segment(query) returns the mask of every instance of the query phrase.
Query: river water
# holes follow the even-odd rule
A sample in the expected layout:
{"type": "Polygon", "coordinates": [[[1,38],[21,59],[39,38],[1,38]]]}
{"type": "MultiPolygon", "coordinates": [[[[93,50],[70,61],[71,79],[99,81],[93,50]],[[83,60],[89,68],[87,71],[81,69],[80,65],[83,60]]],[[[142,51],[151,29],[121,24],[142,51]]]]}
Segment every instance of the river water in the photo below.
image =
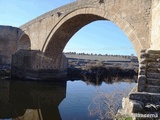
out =
{"type": "Polygon", "coordinates": [[[65,81],[60,79],[59,82],[30,81],[8,80],[0,80],[0,120],[31,120],[81,120],[106,120],[114,116],[114,115],[121,106],[121,101],[122,97],[127,95],[136,84],[132,82],[113,82],[112,84],[105,82],[99,83],[101,84],[96,84],[91,82],[87,82],[80,80],[69,80],[65,81]]]}

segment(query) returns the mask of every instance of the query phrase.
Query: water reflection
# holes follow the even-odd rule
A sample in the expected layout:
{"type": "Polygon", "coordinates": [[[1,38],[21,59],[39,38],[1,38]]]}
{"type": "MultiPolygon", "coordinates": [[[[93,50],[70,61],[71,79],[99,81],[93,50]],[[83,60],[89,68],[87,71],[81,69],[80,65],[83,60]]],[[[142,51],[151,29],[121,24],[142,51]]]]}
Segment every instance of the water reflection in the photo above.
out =
{"type": "MultiPolygon", "coordinates": [[[[80,78],[80,79],[86,83],[88,85],[101,86],[104,81],[106,84],[112,84],[116,82],[126,82],[133,83],[137,83],[137,76],[136,76],[132,78],[127,78],[115,77],[101,78],[101,79],[97,77],[93,78],[86,76],[84,78],[80,78]]],[[[69,77],[71,78],[67,78],[73,81],[75,81],[77,78],[72,77],[74,78],[69,77]]],[[[79,78],[77,79],[79,80],[79,78]]]]}
{"type": "MultiPolygon", "coordinates": [[[[111,105],[115,102],[113,99],[118,99],[117,94],[121,92],[123,93],[131,91],[131,90],[136,83],[132,84],[130,79],[125,79],[120,82],[117,80],[101,80],[95,79],[98,81],[90,80],[76,80],[72,81],[62,80],[53,82],[31,81],[26,81],[4,80],[0,80],[0,119],[5,119],[12,120],[10,119],[19,120],[50,120],[54,119],[55,120],[80,120],[85,119],[90,120],[103,118],[98,114],[103,113],[98,111],[105,111],[106,113],[107,108],[106,104],[101,104],[103,103],[102,98],[106,101],[111,105]],[[127,82],[121,82],[127,80],[127,82]],[[98,107],[100,109],[94,109],[98,107]]],[[[121,97],[119,102],[118,100],[117,104],[121,103],[121,97]]]]}
{"type": "Polygon", "coordinates": [[[54,118],[54,120],[60,120],[61,118],[58,107],[61,102],[66,96],[66,81],[57,82],[53,83],[41,82],[35,82],[13,81],[9,81],[1,80],[0,83],[0,107],[1,105],[0,114],[0,118],[3,119],[9,118],[35,120],[49,120],[54,118]]]}

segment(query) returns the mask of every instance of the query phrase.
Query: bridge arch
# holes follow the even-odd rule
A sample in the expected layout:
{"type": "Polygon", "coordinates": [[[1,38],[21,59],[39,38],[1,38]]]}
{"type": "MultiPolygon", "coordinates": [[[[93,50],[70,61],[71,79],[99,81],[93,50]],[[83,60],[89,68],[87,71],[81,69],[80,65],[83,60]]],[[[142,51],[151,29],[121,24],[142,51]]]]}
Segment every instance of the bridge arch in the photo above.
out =
{"type": "Polygon", "coordinates": [[[79,30],[84,26],[94,21],[99,20],[108,20],[113,22],[127,35],[131,42],[136,52],[137,56],[139,56],[140,52],[141,49],[143,48],[136,34],[136,32],[128,22],[121,18],[121,17],[119,14],[113,13],[110,11],[109,12],[99,8],[81,8],[83,9],[78,9],[64,16],[55,26],[50,33],[46,40],[42,49],[43,53],[44,51],[45,56],[52,57],[56,57],[61,54],[64,48],[71,37],[79,30]]]}
{"type": "Polygon", "coordinates": [[[22,34],[19,38],[18,42],[18,46],[17,50],[24,49],[30,49],[31,47],[31,42],[29,37],[26,33],[22,33],[22,34]]]}

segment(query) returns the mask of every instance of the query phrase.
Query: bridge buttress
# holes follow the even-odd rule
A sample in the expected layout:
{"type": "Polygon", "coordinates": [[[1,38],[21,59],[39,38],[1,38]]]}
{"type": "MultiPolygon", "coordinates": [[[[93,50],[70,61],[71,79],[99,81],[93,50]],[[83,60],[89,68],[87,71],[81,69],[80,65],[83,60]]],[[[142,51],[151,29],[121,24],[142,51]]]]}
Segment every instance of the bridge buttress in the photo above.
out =
{"type": "Polygon", "coordinates": [[[123,98],[122,107],[118,114],[120,114],[126,116],[132,116],[132,118],[134,114],[142,114],[142,115],[146,114],[150,114],[154,115],[151,117],[160,117],[160,50],[153,50],[150,49],[146,50],[142,50],[141,53],[140,58],[139,73],[138,78],[138,82],[136,86],[126,98],[123,98]]]}

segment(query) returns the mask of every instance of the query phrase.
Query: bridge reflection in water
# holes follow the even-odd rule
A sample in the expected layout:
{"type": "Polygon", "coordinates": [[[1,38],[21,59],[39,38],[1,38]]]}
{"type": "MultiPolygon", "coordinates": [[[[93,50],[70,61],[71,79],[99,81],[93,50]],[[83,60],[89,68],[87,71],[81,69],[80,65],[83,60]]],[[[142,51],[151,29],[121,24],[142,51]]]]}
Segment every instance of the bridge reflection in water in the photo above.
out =
{"type": "Polygon", "coordinates": [[[62,81],[57,83],[49,82],[50,83],[44,82],[33,82],[26,81],[28,82],[20,81],[2,81],[1,79],[0,84],[0,107],[1,105],[0,112],[0,119],[4,119],[9,118],[25,120],[23,119],[31,120],[29,119],[38,120],[49,120],[54,118],[54,120],[60,120],[61,118],[58,107],[61,102],[66,96],[66,81],[62,81]]]}

